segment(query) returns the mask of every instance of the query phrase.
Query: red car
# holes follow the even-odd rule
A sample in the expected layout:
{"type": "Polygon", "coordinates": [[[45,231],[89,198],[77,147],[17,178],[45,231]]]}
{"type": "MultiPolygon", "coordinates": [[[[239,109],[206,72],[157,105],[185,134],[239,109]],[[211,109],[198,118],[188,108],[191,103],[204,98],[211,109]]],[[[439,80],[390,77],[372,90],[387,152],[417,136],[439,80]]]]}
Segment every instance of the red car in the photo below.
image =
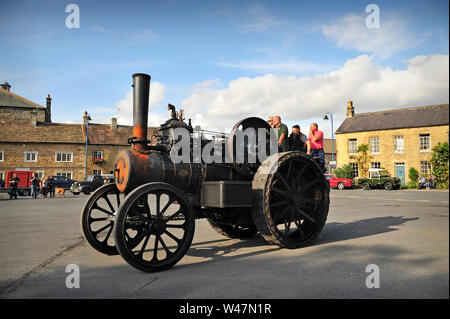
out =
{"type": "Polygon", "coordinates": [[[341,190],[342,190],[347,187],[351,188],[352,187],[354,186],[354,183],[352,179],[342,178],[338,178],[333,175],[329,174],[325,174],[326,179],[330,182],[329,183],[330,188],[336,188],[336,187],[341,190]]]}

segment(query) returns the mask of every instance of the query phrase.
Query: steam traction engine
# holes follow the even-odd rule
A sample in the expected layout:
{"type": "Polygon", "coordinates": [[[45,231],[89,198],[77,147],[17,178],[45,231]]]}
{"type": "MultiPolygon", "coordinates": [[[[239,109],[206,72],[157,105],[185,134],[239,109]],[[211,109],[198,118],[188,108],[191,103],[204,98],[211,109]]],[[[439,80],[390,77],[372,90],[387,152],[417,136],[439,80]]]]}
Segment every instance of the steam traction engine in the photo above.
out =
{"type": "MultiPolygon", "coordinates": [[[[270,128],[264,120],[254,117],[239,121],[228,136],[224,134],[214,137],[214,141],[228,157],[228,161],[216,161],[194,158],[195,140],[193,136],[203,131],[195,132],[190,124],[185,123],[181,114],[177,115],[173,106],[169,105],[172,112],[171,118],[161,125],[157,144],[152,146],[147,138],[148,109],[150,76],[145,74],[133,74],[133,136],[129,140],[130,148],[119,153],[115,166],[115,184],[107,184],[97,190],[88,200],[82,212],[81,221],[83,235],[89,244],[99,252],[109,255],[119,254],[132,266],[143,271],[152,272],[167,269],[176,264],[189,249],[195,231],[195,219],[205,218],[216,231],[231,238],[247,238],[258,232],[269,242],[291,249],[305,246],[318,236],[326,221],[329,207],[329,186],[318,163],[309,156],[298,152],[285,152],[271,155],[261,162],[247,160],[257,151],[271,146],[267,143],[260,145],[257,138],[240,140],[236,136],[252,127],[256,135],[266,133],[270,142],[270,128]],[[186,129],[190,138],[190,161],[174,163],[172,149],[177,140],[173,131],[178,128],[186,129]],[[243,146],[244,152],[243,160],[238,158],[236,148],[243,146]],[[238,145],[239,141],[245,141],[243,145],[238,145]]],[[[200,139],[200,148],[204,148],[210,140],[200,139]]]]}

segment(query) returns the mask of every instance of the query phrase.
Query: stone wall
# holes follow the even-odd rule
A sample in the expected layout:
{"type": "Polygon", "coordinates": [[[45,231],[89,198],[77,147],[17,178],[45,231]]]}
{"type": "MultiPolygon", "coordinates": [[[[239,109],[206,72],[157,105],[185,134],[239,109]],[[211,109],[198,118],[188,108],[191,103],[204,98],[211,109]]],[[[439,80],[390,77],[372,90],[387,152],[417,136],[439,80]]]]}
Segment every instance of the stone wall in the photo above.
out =
{"type": "MultiPolygon", "coordinates": [[[[0,143],[0,152],[3,152],[3,161],[0,161],[0,172],[6,173],[6,171],[21,168],[28,168],[33,171],[43,172],[44,176],[54,175],[58,172],[72,172],[73,179],[80,180],[84,179],[85,163],[85,144],[63,144],[41,143],[0,143]],[[56,162],[56,152],[68,152],[73,153],[72,162],[56,162]],[[37,152],[37,162],[25,162],[25,152],[37,152]]],[[[102,174],[108,174],[114,170],[114,160],[120,152],[128,146],[88,145],[87,170],[87,174],[93,174],[94,170],[102,170],[102,174]],[[103,151],[104,159],[104,163],[100,165],[92,162],[93,151],[103,151]]]]}
{"type": "Polygon", "coordinates": [[[30,108],[8,107],[3,107],[2,105],[0,113],[0,120],[11,121],[25,121],[31,123],[32,119],[32,113],[36,111],[36,121],[41,122],[46,122],[46,110],[37,108],[36,109],[30,108]]]}

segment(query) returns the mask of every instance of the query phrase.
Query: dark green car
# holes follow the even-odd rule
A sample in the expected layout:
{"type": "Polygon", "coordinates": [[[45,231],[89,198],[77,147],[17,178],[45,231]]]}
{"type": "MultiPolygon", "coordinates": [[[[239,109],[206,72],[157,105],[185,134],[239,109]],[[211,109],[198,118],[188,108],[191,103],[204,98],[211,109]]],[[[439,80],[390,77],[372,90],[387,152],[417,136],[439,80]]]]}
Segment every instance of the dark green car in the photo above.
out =
{"type": "Polygon", "coordinates": [[[388,171],[384,169],[369,169],[369,178],[358,178],[358,184],[361,185],[364,190],[368,190],[374,188],[383,188],[387,190],[400,189],[401,182],[400,178],[395,177],[391,177],[388,171]]]}

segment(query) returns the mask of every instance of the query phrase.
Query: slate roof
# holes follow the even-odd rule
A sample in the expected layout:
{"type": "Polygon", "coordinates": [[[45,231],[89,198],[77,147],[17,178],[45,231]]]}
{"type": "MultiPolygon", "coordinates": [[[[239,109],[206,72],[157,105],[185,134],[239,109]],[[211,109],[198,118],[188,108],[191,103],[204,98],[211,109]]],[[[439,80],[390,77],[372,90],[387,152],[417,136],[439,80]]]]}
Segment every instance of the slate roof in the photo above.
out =
{"type": "Polygon", "coordinates": [[[13,107],[17,107],[45,109],[45,107],[41,105],[26,99],[16,94],[6,90],[0,88],[0,106],[13,107]]]}
{"type": "Polygon", "coordinates": [[[355,114],[353,117],[345,119],[336,132],[337,134],[342,133],[346,133],[383,130],[420,127],[434,126],[449,125],[449,104],[442,104],[438,105],[434,105],[390,110],[375,112],[355,114]]]}
{"type": "MultiPolygon", "coordinates": [[[[1,131],[0,142],[35,143],[67,144],[85,144],[86,139],[84,125],[80,124],[44,123],[40,123],[36,126],[15,122],[0,121],[0,133],[1,131]]],[[[89,145],[119,145],[128,146],[127,142],[128,138],[132,137],[132,126],[126,126],[118,125],[117,129],[113,129],[109,124],[89,124],[89,145]]],[[[155,128],[149,127],[148,132],[148,139],[150,140],[153,134],[155,128]]]]}

